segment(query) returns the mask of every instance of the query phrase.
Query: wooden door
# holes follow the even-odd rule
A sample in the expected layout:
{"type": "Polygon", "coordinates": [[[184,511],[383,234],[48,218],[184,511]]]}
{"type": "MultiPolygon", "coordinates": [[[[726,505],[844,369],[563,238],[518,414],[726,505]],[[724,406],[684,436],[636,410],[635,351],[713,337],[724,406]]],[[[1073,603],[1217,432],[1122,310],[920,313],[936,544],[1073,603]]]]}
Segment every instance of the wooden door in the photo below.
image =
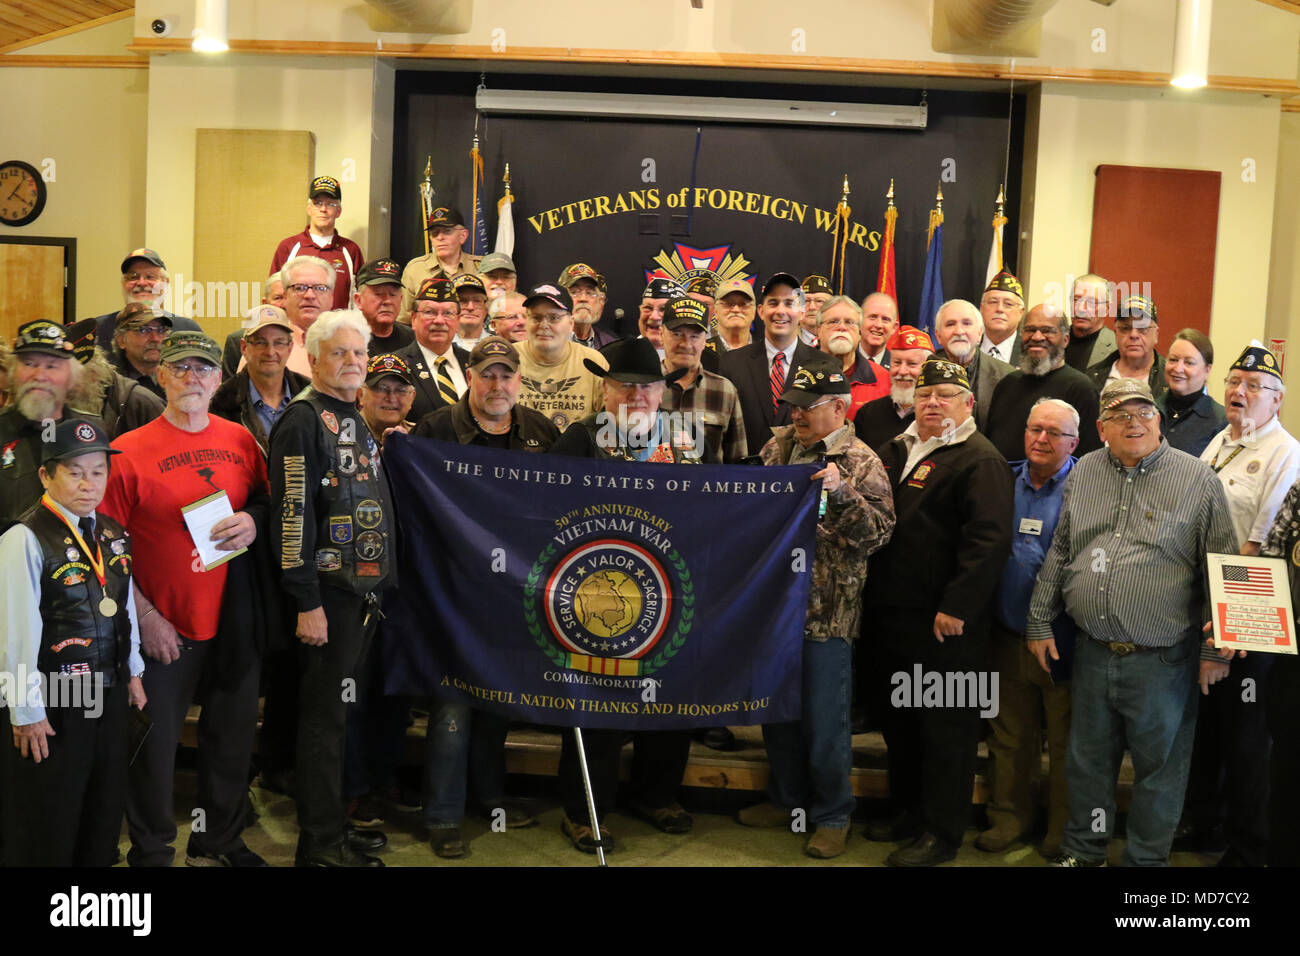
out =
{"type": "Polygon", "coordinates": [[[61,240],[51,244],[37,244],[24,240],[0,242],[0,333],[7,343],[12,343],[17,326],[36,319],[45,318],[63,324],[65,316],[66,249],[61,240]]]}

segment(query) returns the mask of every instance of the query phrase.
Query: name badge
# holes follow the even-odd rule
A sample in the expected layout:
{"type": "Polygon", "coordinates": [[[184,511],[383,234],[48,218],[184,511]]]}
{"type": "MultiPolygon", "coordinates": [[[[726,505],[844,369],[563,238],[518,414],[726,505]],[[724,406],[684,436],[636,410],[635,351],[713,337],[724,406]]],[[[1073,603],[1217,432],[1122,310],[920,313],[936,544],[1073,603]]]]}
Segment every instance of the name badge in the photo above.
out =
{"type": "Polygon", "coordinates": [[[1035,535],[1036,536],[1041,535],[1043,524],[1041,520],[1028,518],[1022,518],[1020,522],[1019,532],[1023,534],[1035,535]]]}

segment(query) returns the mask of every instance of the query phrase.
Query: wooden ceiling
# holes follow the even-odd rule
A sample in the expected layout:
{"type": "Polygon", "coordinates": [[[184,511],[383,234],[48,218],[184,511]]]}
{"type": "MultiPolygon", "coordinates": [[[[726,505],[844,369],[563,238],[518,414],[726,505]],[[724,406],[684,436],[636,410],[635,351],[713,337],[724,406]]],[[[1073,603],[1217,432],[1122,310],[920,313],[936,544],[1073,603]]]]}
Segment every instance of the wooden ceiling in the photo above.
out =
{"type": "Polygon", "coordinates": [[[135,0],[0,0],[0,52],[16,49],[93,26],[108,19],[117,19],[133,10],[135,0]]]}

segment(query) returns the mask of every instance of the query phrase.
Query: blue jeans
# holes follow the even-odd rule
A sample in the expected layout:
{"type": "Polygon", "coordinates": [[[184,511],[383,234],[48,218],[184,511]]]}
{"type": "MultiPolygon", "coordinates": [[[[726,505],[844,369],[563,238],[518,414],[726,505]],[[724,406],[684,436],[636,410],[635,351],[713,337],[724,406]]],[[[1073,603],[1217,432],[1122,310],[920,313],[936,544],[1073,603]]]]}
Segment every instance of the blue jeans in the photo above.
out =
{"type": "Polygon", "coordinates": [[[1198,704],[1199,640],[1193,635],[1164,650],[1115,655],[1107,646],[1082,635],[1077,640],[1073,676],[1072,716],[1066,766],[1070,811],[1063,844],[1064,851],[1083,861],[1103,861],[1115,822],[1115,789],[1125,748],[1129,749],[1135,771],[1128,821],[1124,865],[1165,866],[1180,815],[1188,777],[1198,704]]]}
{"type": "Polygon", "coordinates": [[[428,723],[424,784],[425,822],[431,828],[448,828],[458,826],[464,815],[471,780],[479,804],[485,807],[498,807],[505,797],[505,763],[504,746],[509,724],[505,718],[474,709],[463,703],[435,699],[428,723]]]}
{"type": "Polygon", "coordinates": [[[847,827],[856,805],[850,779],[852,756],[850,728],[851,646],[847,641],[835,638],[822,642],[804,640],[802,660],[802,721],[762,726],[770,767],[769,800],[780,807],[806,809],[809,823],[830,828],[847,827]]]}

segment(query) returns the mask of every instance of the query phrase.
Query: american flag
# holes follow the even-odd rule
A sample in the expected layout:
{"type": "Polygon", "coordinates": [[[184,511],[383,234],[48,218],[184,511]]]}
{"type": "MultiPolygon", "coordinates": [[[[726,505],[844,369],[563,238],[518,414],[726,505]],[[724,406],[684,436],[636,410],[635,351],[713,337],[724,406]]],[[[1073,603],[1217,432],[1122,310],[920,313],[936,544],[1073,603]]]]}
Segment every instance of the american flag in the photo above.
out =
{"type": "Polygon", "coordinates": [[[1273,595],[1272,577],[1268,569],[1229,565],[1223,565],[1224,591],[1229,593],[1250,594],[1269,596],[1273,595]]]}

